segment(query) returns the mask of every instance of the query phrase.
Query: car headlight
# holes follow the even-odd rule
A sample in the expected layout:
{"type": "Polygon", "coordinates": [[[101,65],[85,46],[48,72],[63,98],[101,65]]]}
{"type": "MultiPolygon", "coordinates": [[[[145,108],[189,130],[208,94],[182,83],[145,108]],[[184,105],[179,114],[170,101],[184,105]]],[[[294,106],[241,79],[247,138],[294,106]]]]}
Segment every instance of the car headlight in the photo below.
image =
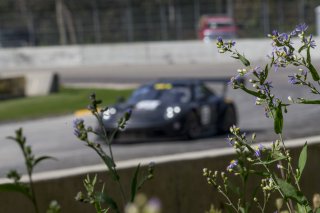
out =
{"type": "Polygon", "coordinates": [[[181,108],[178,106],[170,107],[172,106],[168,107],[167,108],[165,112],[165,118],[167,119],[171,119],[181,112],[181,108]]]}
{"type": "Polygon", "coordinates": [[[109,120],[112,116],[116,114],[117,110],[113,107],[112,107],[110,108],[109,108],[105,111],[103,113],[103,119],[105,120],[109,120]]]}

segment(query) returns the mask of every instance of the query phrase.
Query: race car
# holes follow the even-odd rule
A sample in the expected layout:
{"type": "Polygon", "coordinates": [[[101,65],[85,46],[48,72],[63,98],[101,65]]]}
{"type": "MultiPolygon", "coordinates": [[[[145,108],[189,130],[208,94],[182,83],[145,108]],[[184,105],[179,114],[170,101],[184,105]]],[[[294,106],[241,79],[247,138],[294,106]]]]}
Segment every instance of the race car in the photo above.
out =
{"type": "Polygon", "coordinates": [[[231,126],[237,124],[237,116],[235,104],[230,100],[225,98],[226,90],[229,78],[215,78],[213,79],[162,79],[145,84],[136,89],[128,99],[109,107],[103,114],[103,123],[106,130],[110,132],[117,128],[118,120],[129,110],[132,112],[124,131],[119,131],[115,138],[119,139],[174,137],[182,137],[188,139],[194,139],[209,134],[226,133],[231,126]],[[205,84],[222,83],[224,86],[222,95],[218,95],[205,84]]]}

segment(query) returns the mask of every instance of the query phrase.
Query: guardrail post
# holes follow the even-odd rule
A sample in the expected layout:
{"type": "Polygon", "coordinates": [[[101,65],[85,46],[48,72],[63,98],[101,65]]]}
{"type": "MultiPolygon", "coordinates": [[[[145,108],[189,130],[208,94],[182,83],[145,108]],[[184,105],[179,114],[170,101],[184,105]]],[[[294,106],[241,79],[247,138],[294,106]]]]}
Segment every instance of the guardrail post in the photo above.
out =
{"type": "Polygon", "coordinates": [[[320,36],[320,6],[317,6],[315,9],[316,24],[316,28],[317,36],[320,36]]]}

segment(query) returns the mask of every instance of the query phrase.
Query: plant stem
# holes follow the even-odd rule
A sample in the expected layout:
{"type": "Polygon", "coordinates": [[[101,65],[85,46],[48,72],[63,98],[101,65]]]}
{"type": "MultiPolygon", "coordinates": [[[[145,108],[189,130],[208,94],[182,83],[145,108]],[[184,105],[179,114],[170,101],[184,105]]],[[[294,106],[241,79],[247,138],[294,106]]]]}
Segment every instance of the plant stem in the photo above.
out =
{"type": "Polygon", "coordinates": [[[232,207],[236,212],[240,212],[238,210],[234,205],[226,194],[218,187],[219,188],[217,188],[220,193],[227,199],[228,203],[228,205],[232,207]]]}
{"type": "MultiPolygon", "coordinates": [[[[96,112],[94,114],[97,119],[99,123],[100,129],[101,129],[103,133],[103,137],[107,145],[108,145],[110,156],[114,164],[115,164],[114,159],[111,143],[117,131],[118,130],[114,130],[110,138],[108,138],[108,135],[106,129],[104,127],[102,119],[100,115],[96,112]]],[[[124,191],[123,187],[120,180],[116,180],[117,184],[118,183],[120,190],[123,202],[123,206],[125,206],[127,200],[124,191]]],[[[114,168],[115,172],[117,172],[116,165],[114,168]]]]}
{"type": "Polygon", "coordinates": [[[34,207],[36,213],[39,213],[39,211],[36,198],[35,195],[34,184],[32,178],[32,171],[28,171],[29,181],[30,185],[31,193],[32,200],[34,207]]]}

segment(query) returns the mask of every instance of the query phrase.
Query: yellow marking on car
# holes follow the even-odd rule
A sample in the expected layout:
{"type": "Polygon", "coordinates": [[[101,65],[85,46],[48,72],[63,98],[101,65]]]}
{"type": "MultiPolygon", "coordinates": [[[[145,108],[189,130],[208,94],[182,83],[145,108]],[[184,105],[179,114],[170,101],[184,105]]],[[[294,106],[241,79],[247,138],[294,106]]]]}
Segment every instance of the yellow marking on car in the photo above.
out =
{"type": "Polygon", "coordinates": [[[86,116],[91,114],[91,112],[87,109],[82,109],[75,111],[74,114],[76,117],[86,116]]]}
{"type": "Polygon", "coordinates": [[[173,85],[172,87],[172,84],[168,83],[156,83],[158,84],[154,84],[154,89],[159,90],[168,90],[172,89],[173,85]]]}
{"type": "MultiPolygon", "coordinates": [[[[92,114],[90,110],[86,109],[80,109],[76,111],[75,110],[74,114],[76,117],[87,116],[92,114]]],[[[98,108],[98,112],[102,109],[98,108]]]]}

